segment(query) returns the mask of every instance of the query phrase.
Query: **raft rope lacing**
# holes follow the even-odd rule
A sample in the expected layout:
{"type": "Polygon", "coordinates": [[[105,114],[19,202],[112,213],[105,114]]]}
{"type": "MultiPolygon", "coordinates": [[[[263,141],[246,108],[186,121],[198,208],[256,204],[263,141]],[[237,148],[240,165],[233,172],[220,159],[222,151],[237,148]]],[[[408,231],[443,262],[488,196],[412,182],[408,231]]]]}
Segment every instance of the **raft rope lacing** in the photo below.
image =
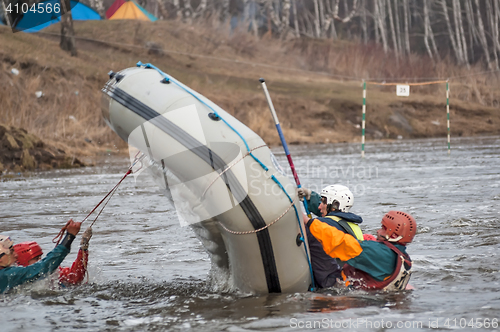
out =
{"type": "MultiPolygon", "coordinates": [[[[239,235],[254,234],[259,232],[268,228],[274,224],[284,216],[291,208],[295,204],[294,200],[285,211],[276,219],[272,222],[263,227],[256,230],[248,231],[234,231],[229,229],[220,222],[217,223],[226,231],[232,234],[239,235]]],[[[241,161],[251,153],[247,152],[246,154],[231,164],[215,178],[204,191],[201,197],[203,198],[211,186],[227,171],[241,161]]],[[[262,145],[251,149],[251,151],[264,147],[267,145],[262,145]]]]}
{"type": "Polygon", "coordinates": [[[205,190],[201,196],[203,198],[212,185],[225,173],[231,168],[241,161],[246,157],[252,153],[250,152],[263,147],[266,147],[266,145],[263,145],[253,148],[239,159],[235,161],[231,164],[225,169],[220,173],[218,175],[208,186],[205,190]]]}
{"type": "Polygon", "coordinates": [[[224,226],[221,222],[218,222],[221,227],[228,232],[232,234],[239,235],[254,234],[266,229],[274,224],[282,218],[291,208],[295,204],[294,200],[287,209],[277,218],[274,221],[259,229],[250,231],[233,231],[224,226]]]}
{"type": "MultiPolygon", "coordinates": [[[[200,95],[168,75],[155,66],[149,63],[145,64],[139,61],[136,65],[138,67],[142,67],[156,70],[164,78],[166,82],[172,82],[195,98],[201,103],[206,106],[234,132],[239,136],[245,145],[249,155],[267,172],[269,170],[267,166],[260,161],[257,157],[253,155],[252,151],[243,136],[222,117],[218,113],[212,105],[210,105],[200,97],[200,95]]],[[[288,198],[294,208],[301,235],[301,239],[304,244],[304,248],[309,268],[311,280],[311,290],[315,289],[314,277],[312,269],[312,266],[307,247],[305,243],[305,238],[301,223],[301,219],[295,203],[288,194],[283,186],[275,176],[271,174],[271,179],[276,183],[288,198]]],[[[208,101],[212,104],[214,103],[208,101]]]]}

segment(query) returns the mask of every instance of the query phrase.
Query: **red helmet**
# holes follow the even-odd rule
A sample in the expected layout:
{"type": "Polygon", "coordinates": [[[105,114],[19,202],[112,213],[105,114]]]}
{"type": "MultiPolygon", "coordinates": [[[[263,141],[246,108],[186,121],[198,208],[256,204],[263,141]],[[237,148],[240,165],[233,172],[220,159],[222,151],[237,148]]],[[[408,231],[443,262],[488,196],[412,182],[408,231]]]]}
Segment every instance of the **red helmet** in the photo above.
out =
{"type": "Polygon", "coordinates": [[[376,233],[381,236],[390,242],[397,242],[404,245],[411,243],[416,233],[416,222],[414,218],[410,215],[404,212],[398,211],[389,211],[382,219],[382,228],[376,233]]]}
{"type": "Polygon", "coordinates": [[[36,243],[38,242],[24,242],[14,245],[14,249],[18,256],[18,264],[22,266],[29,266],[28,262],[32,259],[37,257],[43,254],[41,247],[36,243]]]}

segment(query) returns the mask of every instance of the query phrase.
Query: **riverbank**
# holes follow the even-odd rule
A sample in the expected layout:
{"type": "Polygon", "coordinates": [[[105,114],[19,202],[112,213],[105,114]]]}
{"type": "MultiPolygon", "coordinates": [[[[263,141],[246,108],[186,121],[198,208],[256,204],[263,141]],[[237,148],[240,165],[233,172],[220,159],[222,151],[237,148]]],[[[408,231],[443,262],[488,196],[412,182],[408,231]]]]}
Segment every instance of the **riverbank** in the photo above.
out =
{"type": "MultiPolygon", "coordinates": [[[[101,89],[107,80],[107,73],[134,66],[137,61],[150,62],[213,101],[260,135],[268,145],[276,145],[280,143],[258,78],[265,78],[285,136],[289,144],[349,142],[361,142],[362,99],[361,78],[383,77],[390,67],[402,66],[400,73],[406,73],[410,67],[424,75],[436,74],[447,77],[465,75],[462,79],[450,80],[450,116],[452,136],[500,135],[499,88],[498,80],[485,76],[466,77],[472,73],[454,65],[432,65],[424,58],[411,58],[407,64],[375,52],[364,52],[360,47],[324,40],[279,41],[268,38],[257,40],[248,34],[203,26],[197,28],[170,21],[150,23],[130,21],[75,22],[78,56],[74,57],[59,49],[59,24],[53,25],[39,34],[14,33],[5,27],[0,26],[0,94],[0,119],[6,125],[24,129],[49,145],[79,159],[104,153],[127,154],[126,144],[105,125],[100,112],[101,89]]],[[[446,83],[420,87],[411,87],[410,97],[396,97],[394,86],[367,85],[366,141],[404,138],[446,137],[447,133],[446,83]]]]}
{"type": "Polygon", "coordinates": [[[83,162],[78,159],[75,155],[68,154],[63,150],[51,145],[45,143],[33,134],[28,133],[25,129],[0,125],[0,175],[7,173],[18,173],[37,170],[49,170],[55,168],[74,168],[86,166],[83,162]]]}

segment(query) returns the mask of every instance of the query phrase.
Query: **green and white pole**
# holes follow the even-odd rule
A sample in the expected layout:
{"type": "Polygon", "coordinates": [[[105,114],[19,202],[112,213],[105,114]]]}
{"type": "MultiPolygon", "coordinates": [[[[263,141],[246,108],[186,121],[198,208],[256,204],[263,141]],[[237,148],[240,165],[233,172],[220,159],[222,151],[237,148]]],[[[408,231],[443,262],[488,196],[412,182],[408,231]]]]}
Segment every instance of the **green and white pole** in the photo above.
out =
{"type": "Polygon", "coordinates": [[[365,146],[365,125],[366,105],[366,83],[367,82],[363,81],[363,96],[362,115],[362,128],[361,147],[361,157],[364,158],[365,150],[364,152],[365,146]]]}
{"type": "Polygon", "coordinates": [[[447,107],[447,133],[448,151],[449,156],[451,152],[450,137],[450,121],[449,102],[449,81],[447,81],[446,84],[446,90],[447,104],[446,109],[447,107]]]}

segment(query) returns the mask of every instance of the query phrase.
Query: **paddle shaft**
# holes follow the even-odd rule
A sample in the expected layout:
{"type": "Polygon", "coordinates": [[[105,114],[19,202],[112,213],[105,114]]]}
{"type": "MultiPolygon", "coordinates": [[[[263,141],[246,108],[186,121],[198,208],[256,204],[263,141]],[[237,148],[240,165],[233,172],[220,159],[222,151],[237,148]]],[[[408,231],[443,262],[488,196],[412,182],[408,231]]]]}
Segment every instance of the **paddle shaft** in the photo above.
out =
{"type": "MultiPolygon", "coordinates": [[[[259,81],[261,82],[268,104],[280,138],[283,147],[293,175],[295,181],[298,188],[301,188],[301,184],[298,176],[291,156],[284,136],[274,107],[271,99],[264,79],[260,77],[259,81]]],[[[307,206],[307,202],[304,202],[304,206],[307,214],[309,217],[310,213],[307,206]]]]}

